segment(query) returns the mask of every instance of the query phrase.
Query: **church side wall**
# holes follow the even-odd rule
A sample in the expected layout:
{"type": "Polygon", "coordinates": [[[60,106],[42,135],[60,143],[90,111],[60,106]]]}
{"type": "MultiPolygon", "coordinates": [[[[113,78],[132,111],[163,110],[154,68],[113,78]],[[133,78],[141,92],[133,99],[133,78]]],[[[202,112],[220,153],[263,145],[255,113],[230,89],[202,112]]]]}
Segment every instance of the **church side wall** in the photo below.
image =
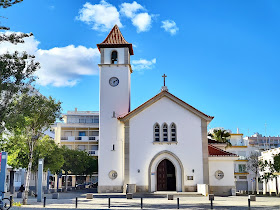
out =
{"type": "MultiPolygon", "coordinates": [[[[149,187],[149,176],[156,176],[156,171],[151,171],[151,173],[155,175],[150,175],[148,171],[149,165],[152,159],[159,153],[163,151],[169,151],[177,156],[183,165],[183,180],[184,186],[182,191],[195,191],[197,184],[203,184],[203,163],[202,146],[201,123],[201,119],[197,116],[169,99],[164,97],[137,115],[130,119],[130,133],[129,137],[130,141],[130,162],[129,167],[130,175],[129,184],[136,184],[138,191],[148,191],[149,187]],[[159,123],[161,127],[163,123],[167,123],[169,127],[173,121],[177,127],[177,144],[173,142],[169,143],[164,142],[162,143],[153,143],[153,127],[155,123],[159,123]],[[193,180],[187,180],[187,176],[193,176],[193,180]]],[[[152,188],[157,189],[153,185],[152,188]]]]}

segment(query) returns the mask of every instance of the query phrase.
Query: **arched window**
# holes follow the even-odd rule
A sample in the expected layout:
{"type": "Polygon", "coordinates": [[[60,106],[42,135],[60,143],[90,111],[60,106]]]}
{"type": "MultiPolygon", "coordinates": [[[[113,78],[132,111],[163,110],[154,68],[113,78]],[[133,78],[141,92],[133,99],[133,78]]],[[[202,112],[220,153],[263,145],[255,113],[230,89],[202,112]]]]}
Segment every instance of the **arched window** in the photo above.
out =
{"type": "Polygon", "coordinates": [[[112,51],[111,56],[111,64],[117,64],[118,62],[118,55],[117,51],[112,51]]]}
{"type": "Polygon", "coordinates": [[[172,123],[170,127],[171,131],[170,129],[171,133],[171,141],[177,141],[177,138],[176,127],[175,123],[172,123]]]}
{"type": "Polygon", "coordinates": [[[162,127],[162,129],[163,141],[168,141],[168,126],[165,122],[162,127]]]}
{"type": "Polygon", "coordinates": [[[154,140],[155,142],[159,142],[160,140],[160,127],[158,123],[157,122],[154,126],[154,140]]]}

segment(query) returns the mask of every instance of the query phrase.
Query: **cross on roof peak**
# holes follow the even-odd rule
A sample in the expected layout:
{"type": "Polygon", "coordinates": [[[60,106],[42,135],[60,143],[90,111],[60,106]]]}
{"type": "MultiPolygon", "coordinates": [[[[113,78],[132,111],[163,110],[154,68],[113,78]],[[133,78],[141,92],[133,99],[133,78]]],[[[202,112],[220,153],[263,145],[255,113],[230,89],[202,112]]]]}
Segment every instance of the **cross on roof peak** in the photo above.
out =
{"type": "Polygon", "coordinates": [[[162,77],[164,78],[164,87],[165,85],[165,78],[168,76],[164,74],[162,77]]]}

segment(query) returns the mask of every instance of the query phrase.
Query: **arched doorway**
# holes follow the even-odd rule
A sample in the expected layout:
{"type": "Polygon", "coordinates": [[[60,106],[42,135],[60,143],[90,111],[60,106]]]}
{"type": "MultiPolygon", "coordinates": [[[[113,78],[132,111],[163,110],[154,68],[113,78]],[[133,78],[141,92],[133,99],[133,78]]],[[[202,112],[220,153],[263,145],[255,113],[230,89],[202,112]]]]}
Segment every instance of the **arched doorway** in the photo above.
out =
{"type": "Polygon", "coordinates": [[[167,159],[163,159],[158,165],[157,170],[157,191],[176,191],[176,174],[175,167],[172,162],[167,159]]]}

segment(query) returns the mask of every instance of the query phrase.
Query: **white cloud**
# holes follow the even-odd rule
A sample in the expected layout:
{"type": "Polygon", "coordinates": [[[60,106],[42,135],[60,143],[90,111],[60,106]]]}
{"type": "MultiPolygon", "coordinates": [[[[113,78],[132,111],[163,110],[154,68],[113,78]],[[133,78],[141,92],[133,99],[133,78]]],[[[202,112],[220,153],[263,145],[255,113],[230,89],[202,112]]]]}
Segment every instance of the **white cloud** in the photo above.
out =
{"type": "Polygon", "coordinates": [[[151,60],[150,61],[145,59],[133,60],[132,63],[132,69],[138,71],[148,69],[152,69],[156,63],[156,58],[155,58],[151,60]]]}
{"type": "Polygon", "coordinates": [[[137,29],[138,34],[139,32],[143,32],[148,31],[151,27],[152,19],[151,15],[150,15],[147,13],[141,13],[139,14],[138,14],[132,19],[132,23],[137,29]]]}
{"type": "Polygon", "coordinates": [[[98,73],[97,65],[99,61],[99,52],[97,48],[88,48],[81,46],[76,47],[71,45],[65,47],[59,48],[54,48],[47,50],[43,50],[39,49],[36,54],[36,59],[41,63],[41,69],[37,73],[39,78],[38,83],[41,85],[45,86],[50,84],[57,87],[64,86],[72,86],[76,85],[82,75],[93,75],[98,73]]]}
{"type": "Polygon", "coordinates": [[[110,30],[116,23],[119,27],[123,27],[120,21],[119,13],[116,7],[108,3],[104,0],[101,0],[99,4],[94,4],[93,6],[90,2],[89,4],[88,2],[84,4],[82,9],[79,11],[79,15],[77,19],[91,25],[93,30],[102,31],[106,31],[110,30]]]}
{"type": "Polygon", "coordinates": [[[41,68],[37,70],[36,74],[39,78],[36,82],[42,86],[51,85],[58,87],[65,86],[73,86],[77,84],[83,75],[94,75],[98,74],[98,70],[97,65],[99,62],[99,52],[97,48],[88,48],[81,46],[76,47],[71,45],[64,47],[58,48],[54,48],[47,50],[43,50],[38,48],[39,42],[34,37],[25,38],[25,44],[20,44],[14,45],[10,43],[6,42],[1,43],[0,54],[6,53],[8,49],[11,53],[16,50],[20,52],[25,51],[36,56],[36,61],[39,61],[41,68]]]}
{"type": "Polygon", "coordinates": [[[147,31],[151,28],[152,20],[152,16],[154,16],[142,11],[146,11],[146,9],[135,1],[132,3],[122,3],[120,7],[120,13],[125,16],[131,19],[133,25],[137,28],[137,32],[143,32],[147,31]]]}
{"type": "Polygon", "coordinates": [[[144,10],[144,7],[136,2],[135,1],[132,3],[122,3],[120,7],[120,13],[125,15],[126,17],[133,18],[135,16],[136,12],[140,10],[144,10]]]}
{"type": "Polygon", "coordinates": [[[170,20],[164,20],[166,21],[162,21],[162,26],[160,27],[164,28],[165,31],[170,33],[171,35],[175,35],[179,29],[176,25],[176,23],[174,21],[170,20]]]}

